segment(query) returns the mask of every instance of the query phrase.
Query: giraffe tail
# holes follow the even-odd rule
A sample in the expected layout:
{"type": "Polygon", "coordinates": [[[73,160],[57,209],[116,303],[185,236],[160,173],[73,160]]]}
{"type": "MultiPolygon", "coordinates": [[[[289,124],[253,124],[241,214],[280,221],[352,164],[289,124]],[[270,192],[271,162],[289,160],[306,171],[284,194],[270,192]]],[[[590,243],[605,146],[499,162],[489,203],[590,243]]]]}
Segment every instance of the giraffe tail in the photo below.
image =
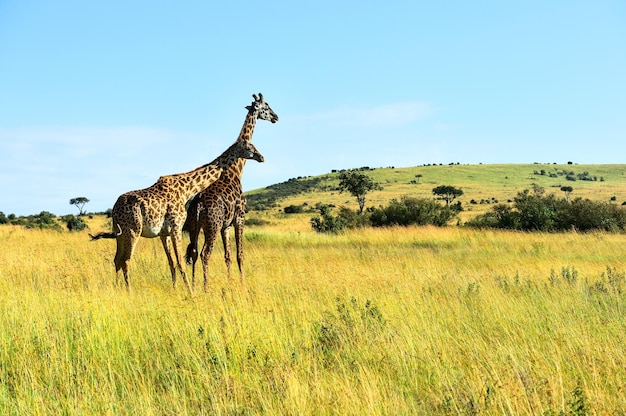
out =
{"type": "Polygon", "coordinates": [[[190,265],[194,263],[198,256],[197,249],[197,244],[190,243],[187,247],[185,257],[186,263],[190,265]]]}
{"type": "Polygon", "coordinates": [[[121,228],[119,224],[116,224],[118,228],[119,232],[120,233],[112,232],[108,233],[102,232],[95,235],[89,234],[90,238],[91,236],[91,241],[94,241],[103,238],[107,238],[111,239],[116,238],[122,234],[122,232],[121,228]]]}

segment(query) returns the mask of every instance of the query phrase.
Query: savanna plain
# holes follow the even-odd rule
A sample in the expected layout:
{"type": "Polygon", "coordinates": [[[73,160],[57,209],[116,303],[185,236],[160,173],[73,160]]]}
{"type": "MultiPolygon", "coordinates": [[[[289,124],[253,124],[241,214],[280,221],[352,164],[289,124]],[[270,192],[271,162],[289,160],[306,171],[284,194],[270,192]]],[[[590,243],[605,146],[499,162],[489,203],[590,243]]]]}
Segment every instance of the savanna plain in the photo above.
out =
{"type": "MultiPolygon", "coordinates": [[[[116,246],[113,240],[90,242],[86,231],[71,233],[0,225],[0,413],[7,415],[39,414],[246,415],[480,414],[543,415],[626,414],[626,235],[619,233],[538,233],[471,229],[459,226],[367,228],[334,235],[316,234],[308,224],[311,213],[290,215],[275,213],[266,225],[247,226],[244,236],[246,282],[240,283],[235,265],[232,279],[228,281],[219,243],[212,257],[208,292],[196,281],[196,294],[189,296],[180,280],[173,290],[165,256],[158,239],[141,239],[131,262],[131,292],[116,284],[112,261],[116,246]]],[[[87,219],[91,231],[108,229],[106,217],[87,219]]],[[[429,170],[418,187],[428,188],[429,170]]],[[[594,186],[616,186],[617,178],[594,186]]],[[[497,191],[479,187],[488,196],[497,191]]],[[[622,189],[610,188],[608,196],[622,189]]]]}

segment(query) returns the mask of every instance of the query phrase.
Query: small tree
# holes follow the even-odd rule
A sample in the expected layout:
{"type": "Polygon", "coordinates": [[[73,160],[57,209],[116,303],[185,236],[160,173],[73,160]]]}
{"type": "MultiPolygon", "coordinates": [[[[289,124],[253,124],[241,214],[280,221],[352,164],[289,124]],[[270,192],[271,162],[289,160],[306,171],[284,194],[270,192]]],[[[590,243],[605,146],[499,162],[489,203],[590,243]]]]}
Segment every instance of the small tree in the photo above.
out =
{"type": "Polygon", "coordinates": [[[87,226],[87,225],[83,219],[79,217],[77,217],[71,214],[65,216],[63,216],[62,219],[65,223],[68,230],[69,231],[80,231],[88,227],[87,226]]]}
{"type": "Polygon", "coordinates": [[[569,186],[563,186],[559,189],[565,193],[565,198],[569,203],[569,197],[572,191],[573,191],[573,187],[569,186]]]}
{"type": "Polygon", "coordinates": [[[76,197],[78,198],[74,198],[70,199],[70,205],[75,205],[79,210],[79,215],[84,215],[84,213],[83,209],[85,204],[89,202],[89,201],[90,200],[85,197],[76,197]]]}
{"type": "Polygon", "coordinates": [[[415,182],[419,183],[421,177],[422,179],[423,175],[424,174],[416,174],[415,176],[417,179],[417,181],[415,182]]]}
{"type": "Polygon", "coordinates": [[[321,217],[315,217],[311,218],[311,225],[314,230],[321,233],[337,233],[345,229],[346,225],[345,221],[339,217],[334,217],[331,212],[331,207],[327,205],[320,205],[319,209],[321,217]]]}
{"type": "Polygon", "coordinates": [[[438,197],[438,198],[446,201],[446,206],[449,206],[452,201],[463,194],[462,190],[453,186],[443,185],[432,189],[432,193],[438,197]]]}
{"type": "Polygon", "coordinates": [[[339,173],[339,188],[340,192],[347,191],[352,195],[356,197],[359,205],[359,215],[363,212],[365,201],[365,195],[371,191],[376,190],[381,190],[384,188],[377,182],[373,181],[370,177],[355,170],[350,170],[339,173]]]}

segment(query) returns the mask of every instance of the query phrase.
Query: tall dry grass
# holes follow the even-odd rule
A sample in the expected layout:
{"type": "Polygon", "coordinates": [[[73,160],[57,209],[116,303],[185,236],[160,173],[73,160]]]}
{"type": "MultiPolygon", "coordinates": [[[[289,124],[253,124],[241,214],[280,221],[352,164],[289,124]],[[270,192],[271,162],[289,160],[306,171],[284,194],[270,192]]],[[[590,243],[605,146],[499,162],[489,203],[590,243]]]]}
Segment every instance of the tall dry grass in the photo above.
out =
{"type": "Polygon", "coordinates": [[[216,250],[211,262],[210,291],[190,298],[182,286],[172,291],[167,263],[158,240],[141,240],[132,262],[131,294],[116,286],[112,261],[114,241],[89,242],[86,233],[61,233],[2,226],[0,236],[0,414],[10,414],[416,414],[620,414],[626,407],[626,346],[624,234],[533,234],[444,228],[408,228],[374,229],[331,236],[271,227],[246,229],[246,287],[227,281],[220,251],[216,250]]]}

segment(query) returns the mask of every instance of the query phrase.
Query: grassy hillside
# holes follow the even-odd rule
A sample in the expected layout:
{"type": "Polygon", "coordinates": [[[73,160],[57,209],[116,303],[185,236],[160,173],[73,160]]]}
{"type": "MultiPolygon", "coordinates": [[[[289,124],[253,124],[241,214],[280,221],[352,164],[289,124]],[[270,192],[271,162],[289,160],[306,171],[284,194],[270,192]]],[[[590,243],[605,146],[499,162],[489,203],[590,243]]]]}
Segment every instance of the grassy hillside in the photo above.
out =
{"type": "MultiPolygon", "coordinates": [[[[562,196],[561,186],[570,186],[574,189],[571,198],[580,197],[600,201],[608,201],[614,198],[617,204],[622,204],[626,199],[626,165],[598,165],[516,164],[488,165],[454,165],[436,165],[401,168],[379,168],[362,171],[384,186],[383,191],[375,191],[367,195],[366,206],[386,205],[391,199],[407,195],[432,198],[432,189],[439,185],[450,185],[463,189],[464,195],[459,198],[465,210],[460,216],[463,221],[490,209],[490,205],[496,202],[506,202],[513,199],[521,190],[531,189],[533,185],[544,187],[547,192],[562,196]],[[568,180],[566,175],[571,174],[575,178],[587,172],[587,177],[596,180],[568,180]]],[[[335,190],[338,184],[337,173],[330,173],[322,176],[293,179],[283,184],[253,191],[247,194],[252,207],[255,201],[270,197],[275,198],[277,206],[266,212],[251,212],[248,218],[262,218],[268,220],[293,222],[295,218],[285,219],[279,215],[284,206],[307,204],[311,209],[318,202],[357,209],[356,199],[347,193],[339,193],[335,190]]],[[[310,215],[301,214],[305,221],[310,215]]]]}

